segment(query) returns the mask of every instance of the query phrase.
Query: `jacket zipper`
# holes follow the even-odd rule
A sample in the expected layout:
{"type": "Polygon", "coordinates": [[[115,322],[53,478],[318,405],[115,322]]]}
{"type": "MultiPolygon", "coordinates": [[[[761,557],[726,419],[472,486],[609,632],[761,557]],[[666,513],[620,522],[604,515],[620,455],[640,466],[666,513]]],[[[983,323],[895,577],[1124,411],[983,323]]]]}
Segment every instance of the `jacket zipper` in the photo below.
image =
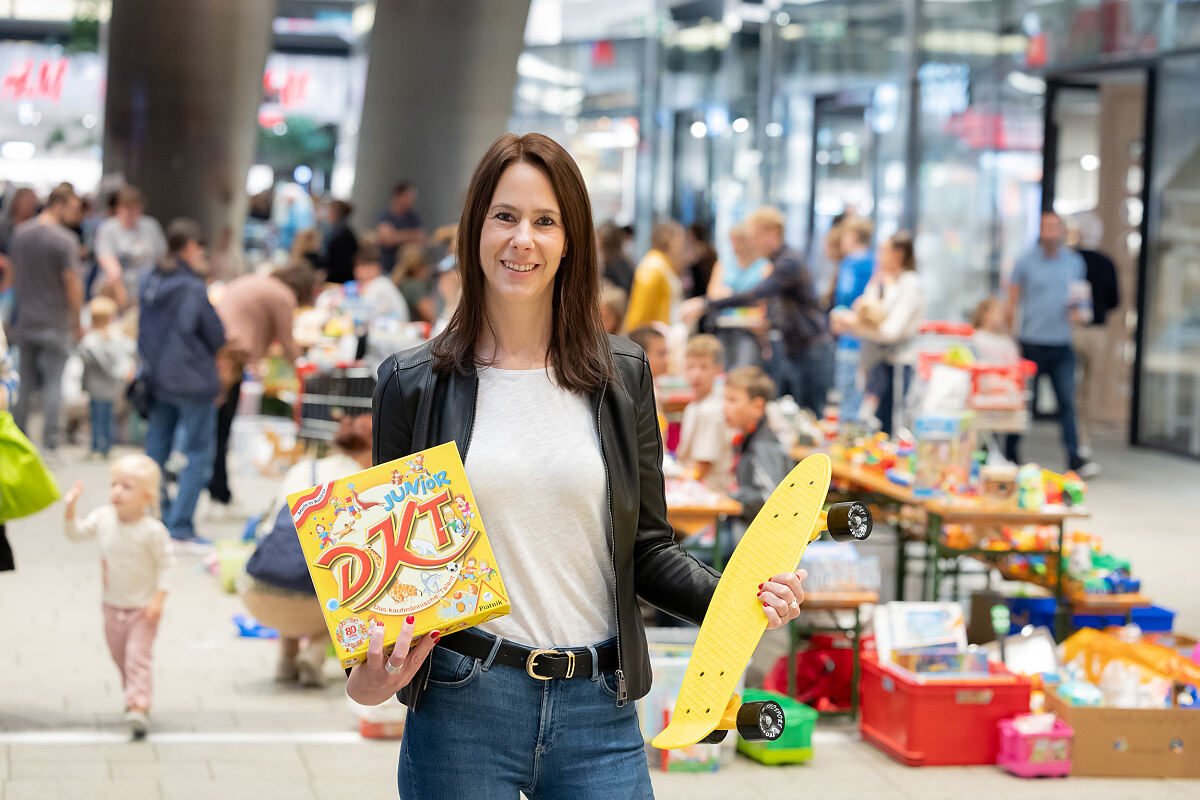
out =
{"type": "Polygon", "coordinates": [[[613,528],[612,494],[610,474],[604,447],[601,426],[601,412],[607,387],[607,378],[601,391],[597,408],[596,425],[600,452],[605,471],[608,508],[608,521],[606,531],[610,547],[610,555],[613,577],[612,591],[614,616],[616,623],[617,667],[615,674],[617,681],[617,707],[622,707],[627,703],[628,691],[622,666],[620,620],[617,587],[617,572],[615,562],[615,532],[613,528]]]}

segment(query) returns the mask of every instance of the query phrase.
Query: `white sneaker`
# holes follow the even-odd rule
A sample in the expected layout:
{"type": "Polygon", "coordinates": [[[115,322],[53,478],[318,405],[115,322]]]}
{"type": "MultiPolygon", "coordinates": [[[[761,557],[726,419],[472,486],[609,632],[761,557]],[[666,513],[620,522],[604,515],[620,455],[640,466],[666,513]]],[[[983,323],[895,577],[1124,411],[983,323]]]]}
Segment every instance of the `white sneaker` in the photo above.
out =
{"type": "Polygon", "coordinates": [[[1082,445],[1078,447],[1078,453],[1079,457],[1086,461],[1090,461],[1093,456],[1093,451],[1090,445],[1082,445]]]}
{"type": "Polygon", "coordinates": [[[1076,470],[1082,479],[1090,479],[1098,475],[1102,472],[1102,468],[1100,464],[1092,461],[1087,461],[1076,470]]]}
{"type": "Polygon", "coordinates": [[[146,712],[135,710],[128,710],[124,716],[124,720],[134,739],[143,739],[147,733],[149,721],[146,712]]]}

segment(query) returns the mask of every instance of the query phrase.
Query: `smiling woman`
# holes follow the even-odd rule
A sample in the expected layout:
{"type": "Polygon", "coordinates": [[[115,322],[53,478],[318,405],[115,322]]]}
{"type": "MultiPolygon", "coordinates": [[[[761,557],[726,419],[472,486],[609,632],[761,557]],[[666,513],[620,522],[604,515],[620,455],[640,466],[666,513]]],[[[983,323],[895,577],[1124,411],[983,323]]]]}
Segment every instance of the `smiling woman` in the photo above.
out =
{"type": "MultiPolygon", "coordinates": [[[[675,543],[666,516],[660,437],[649,365],[642,349],[625,338],[605,336],[599,312],[596,255],[587,189],[573,160],[561,146],[540,134],[501,136],[483,156],[469,185],[456,247],[464,295],[447,329],[431,342],[390,358],[381,368],[373,406],[375,463],[383,463],[449,441],[456,442],[512,606],[510,614],[408,649],[411,625],[388,657],[380,634],[373,634],[367,663],[354,666],[346,687],[351,699],[375,705],[395,691],[409,708],[398,768],[399,793],[406,798],[516,797],[645,798],[653,796],[634,701],[649,692],[651,673],[638,596],[680,619],[702,621],[719,577],[675,543]],[[445,769],[446,764],[470,764],[470,769],[445,769]]],[[[797,575],[764,576],[761,598],[769,627],[779,627],[804,595],[797,575]]]]}
{"type": "Polygon", "coordinates": [[[462,268],[462,298],[445,333],[435,342],[432,352],[435,368],[467,374],[484,365],[517,368],[550,366],[558,386],[579,394],[596,392],[615,373],[599,313],[599,289],[592,215],[586,186],[574,160],[559,144],[540,134],[500,136],[487,151],[477,167],[467,193],[457,245],[457,259],[462,268]],[[534,363],[497,365],[497,331],[504,331],[534,363]]]}

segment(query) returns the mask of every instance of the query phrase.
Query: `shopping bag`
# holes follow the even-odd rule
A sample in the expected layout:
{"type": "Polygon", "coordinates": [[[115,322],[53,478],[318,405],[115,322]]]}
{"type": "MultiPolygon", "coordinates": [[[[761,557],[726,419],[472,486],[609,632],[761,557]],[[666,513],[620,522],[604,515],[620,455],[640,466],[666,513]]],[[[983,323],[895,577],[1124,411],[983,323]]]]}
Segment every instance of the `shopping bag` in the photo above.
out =
{"type": "Polygon", "coordinates": [[[37,451],[16,425],[10,413],[0,411],[0,522],[16,519],[38,512],[60,498],[61,494],[53,476],[47,468],[37,451]]]}

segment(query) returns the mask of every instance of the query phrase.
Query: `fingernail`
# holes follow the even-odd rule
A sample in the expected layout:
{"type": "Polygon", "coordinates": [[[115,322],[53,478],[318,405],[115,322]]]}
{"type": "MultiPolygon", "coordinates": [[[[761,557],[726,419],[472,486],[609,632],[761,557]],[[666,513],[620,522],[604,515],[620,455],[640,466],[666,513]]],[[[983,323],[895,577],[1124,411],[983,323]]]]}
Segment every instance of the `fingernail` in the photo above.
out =
{"type": "Polygon", "coordinates": [[[768,608],[768,604],[764,602],[762,605],[763,605],[764,609],[768,608]]]}
{"type": "Polygon", "coordinates": [[[761,590],[763,588],[763,584],[761,583],[760,583],[757,588],[761,590]]]}
{"type": "Polygon", "coordinates": [[[757,596],[761,596],[762,592],[760,590],[758,593],[757,591],[757,596]]]}
{"type": "Polygon", "coordinates": [[[405,620],[406,624],[414,624],[415,622],[415,616],[411,615],[408,615],[405,620]]]}
{"type": "Polygon", "coordinates": [[[434,630],[431,635],[435,642],[439,640],[441,635],[440,630],[434,630]]]}

